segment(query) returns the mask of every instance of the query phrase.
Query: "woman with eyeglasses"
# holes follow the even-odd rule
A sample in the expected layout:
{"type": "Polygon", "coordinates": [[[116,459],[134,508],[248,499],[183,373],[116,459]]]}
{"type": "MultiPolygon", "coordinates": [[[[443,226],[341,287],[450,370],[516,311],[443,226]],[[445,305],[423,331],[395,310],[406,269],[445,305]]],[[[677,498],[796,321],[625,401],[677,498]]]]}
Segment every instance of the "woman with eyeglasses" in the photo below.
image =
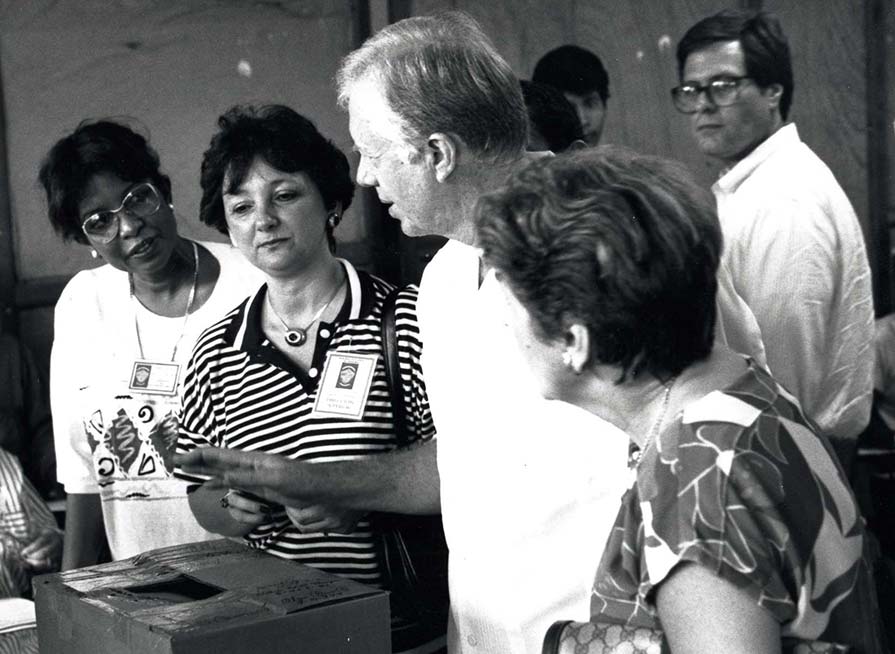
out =
{"type": "Polygon", "coordinates": [[[106,539],[113,559],[125,558],[154,548],[211,538],[194,520],[187,501],[184,483],[173,476],[172,460],[177,437],[178,394],[186,361],[200,332],[254,290],[260,282],[252,267],[229,245],[188,240],[178,234],[169,178],[161,172],[158,156],[143,137],[120,123],[105,120],[84,123],[53,146],[42,163],[38,177],[46,193],[50,223],[62,238],[89,247],[106,265],[77,273],[67,284],[56,306],[51,368],[51,402],[59,478],[67,493],[63,570],[97,563],[106,539]]]}
{"type": "Polygon", "coordinates": [[[801,640],[799,651],[875,653],[883,651],[864,520],[830,443],[805,416],[797,402],[763,367],[715,342],[717,271],[723,239],[712,199],[676,163],[613,148],[598,148],[536,162],[514,175],[503,189],[482,197],[478,209],[478,241],[504,292],[508,319],[546,398],[569,402],[612,422],[631,437],[630,484],[623,496],[593,584],[590,623],[557,624],[549,632],[544,652],[659,652],[689,653],[722,652],[727,654],[790,651],[801,640]]]}

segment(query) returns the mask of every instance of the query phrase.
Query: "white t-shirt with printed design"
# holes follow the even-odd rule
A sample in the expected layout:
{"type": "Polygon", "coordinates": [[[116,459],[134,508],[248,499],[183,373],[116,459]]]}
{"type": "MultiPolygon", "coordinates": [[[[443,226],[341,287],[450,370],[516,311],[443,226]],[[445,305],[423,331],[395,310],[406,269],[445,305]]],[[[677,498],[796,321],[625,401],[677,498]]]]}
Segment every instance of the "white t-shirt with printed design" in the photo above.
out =
{"type": "Polygon", "coordinates": [[[161,547],[217,537],[200,528],[189,507],[184,482],[173,477],[173,459],[177,438],[178,396],[136,392],[128,387],[136,359],[168,362],[177,343],[176,361],[184,368],[196,340],[205,328],[219,319],[262,284],[261,274],[229,245],[203,241],[202,245],[220,262],[220,275],[210,298],[184,322],[182,317],[165,317],[152,313],[130,297],[127,274],[108,265],[78,273],[66,286],[56,307],[54,344],[51,359],[51,391],[58,478],[68,493],[99,493],[111,554],[116,560],[161,547]],[[136,313],[143,349],[141,358],[134,320],[136,313]]]}

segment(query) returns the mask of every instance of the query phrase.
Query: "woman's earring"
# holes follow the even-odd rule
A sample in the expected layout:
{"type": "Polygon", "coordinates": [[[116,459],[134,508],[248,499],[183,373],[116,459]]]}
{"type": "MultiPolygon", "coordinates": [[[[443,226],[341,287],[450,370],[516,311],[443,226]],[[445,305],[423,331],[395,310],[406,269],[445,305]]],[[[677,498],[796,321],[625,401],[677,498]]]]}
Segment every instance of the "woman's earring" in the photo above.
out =
{"type": "Polygon", "coordinates": [[[332,212],[328,215],[328,219],[327,221],[330,228],[335,228],[339,224],[341,216],[338,212],[332,212]]]}
{"type": "Polygon", "coordinates": [[[582,372],[582,368],[580,365],[576,365],[573,360],[572,351],[567,350],[562,353],[562,359],[563,365],[576,375],[580,375],[582,372]]]}
{"type": "Polygon", "coordinates": [[[173,211],[174,210],[174,206],[173,203],[168,203],[169,209],[173,211]]]}
{"type": "Polygon", "coordinates": [[[90,255],[93,259],[97,259],[99,258],[99,254],[98,253],[95,249],[91,248],[90,251],[90,255]]]}

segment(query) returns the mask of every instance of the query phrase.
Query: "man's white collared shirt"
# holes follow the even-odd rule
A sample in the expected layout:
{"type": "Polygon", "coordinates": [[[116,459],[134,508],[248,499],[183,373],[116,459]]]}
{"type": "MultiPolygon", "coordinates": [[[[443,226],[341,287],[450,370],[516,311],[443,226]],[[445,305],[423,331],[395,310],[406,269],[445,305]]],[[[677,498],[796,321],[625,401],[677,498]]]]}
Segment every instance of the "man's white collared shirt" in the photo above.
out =
{"type": "Polygon", "coordinates": [[[768,367],[776,379],[796,396],[807,413],[826,435],[840,439],[854,439],[868,423],[872,393],[873,343],[873,308],[870,270],[861,228],[852,206],[827,166],[801,141],[794,123],[780,129],[721,177],[713,186],[725,241],[723,264],[729,267],[735,289],[755,315],[765,348],[768,367]]]}
{"type": "Polygon", "coordinates": [[[503,316],[504,301],[492,272],[478,286],[479,258],[477,249],[450,240],[427,267],[421,284],[418,311],[423,347],[423,368],[438,437],[438,463],[444,526],[450,552],[451,622],[449,626],[450,654],[481,652],[539,654],[544,634],[553,620],[588,620],[593,579],[627,482],[626,460],[628,437],[613,426],[570,404],[542,399],[503,316]]]}

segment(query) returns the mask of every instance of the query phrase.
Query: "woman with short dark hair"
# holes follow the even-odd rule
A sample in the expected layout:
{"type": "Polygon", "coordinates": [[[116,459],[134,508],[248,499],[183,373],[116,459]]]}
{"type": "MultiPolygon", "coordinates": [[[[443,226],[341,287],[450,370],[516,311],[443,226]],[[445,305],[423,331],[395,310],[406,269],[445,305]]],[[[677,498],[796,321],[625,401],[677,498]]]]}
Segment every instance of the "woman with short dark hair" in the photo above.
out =
{"type": "Polygon", "coordinates": [[[614,423],[632,437],[632,485],[625,494],[593,586],[592,623],[566,625],[563,640],[569,652],[590,644],[604,652],[628,637],[644,648],[661,628],[672,652],[780,652],[782,638],[825,641],[852,646],[856,652],[880,652],[871,572],[863,554],[867,544],[862,518],[828,441],[818,433],[791,396],[760,366],[714,343],[716,273],[723,242],[711,199],[674,163],[610,147],[535,162],[480,201],[478,235],[486,262],[495,268],[505,291],[508,318],[547,397],[571,402],[614,423]]]}
{"type": "Polygon", "coordinates": [[[103,530],[114,559],[129,557],[150,549],[210,538],[190,514],[183,483],[172,476],[180,372],[198,335],[211,321],[243,299],[259,281],[252,268],[228,245],[190,240],[179,235],[173,205],[170,179],[161,171],[158,156],[143,136],[124,124],[103,120],[84,123],[53,145],[40,167],[39,178],[46,194],[49,220],[63,239],[87,246],[107,265],[77,273],[65,288],[56,306],[51,368],[51,403],[59,480],[68,492],[63,569],[95,564],[103,550],[103,530]]]}
{"type": "MultiPolygon", "coordinates": [[[[233,108],[221,116],[202,165],[201,219],[222,231],[267,280],[264,286],[200,337],[187,371],[177,452],[183,453],[205,446],[272,453],[292,459],[320,462],[372,456],[394,450],[400,443],[392,397],[406,409],[405,436],[414,442],[435,436],[420,365],[415,286],[399,290],[394,305],[394,339],[400,370],[392,388],[384,366],[382,322],[386,297],[394,287],[335,256],[334,230],[351,202],[354,189],[346,156],[317,130],[311,121],[283,105],[233,108]]],[[[195,485],[189,501],[200,524],[217,533],[245,539],[246,545],[362,582],[384,585],[388,582],[377,524],[365,514],[333,507],[273,505],[232,488],[225,493],[199,486],[203,478],[177,473],[195,485]]],[[[447,619],[424,624],[399,611],[393,594],[393,650],[435,652],[443,640],[447,619]]]]}
{"type": "Polygon", "coordinates": [[[203,192],[200,208],[200,220],[226,235],[230,234],[224,197],[242,184],[256,160],[260,158],[271,167],[281,171],[300,172],[308,177],[318,191],[329,216],[323,225],[330,251],[335,252],[334,228],[352,202],[354,190],[347,158],[334,144],[319,133],[313,123],[305,117],[282,105],[269,105],[262,107],[233,107],[218,120],[220,130],[213,138],[202,162],[201,181],[203,192]]]}

